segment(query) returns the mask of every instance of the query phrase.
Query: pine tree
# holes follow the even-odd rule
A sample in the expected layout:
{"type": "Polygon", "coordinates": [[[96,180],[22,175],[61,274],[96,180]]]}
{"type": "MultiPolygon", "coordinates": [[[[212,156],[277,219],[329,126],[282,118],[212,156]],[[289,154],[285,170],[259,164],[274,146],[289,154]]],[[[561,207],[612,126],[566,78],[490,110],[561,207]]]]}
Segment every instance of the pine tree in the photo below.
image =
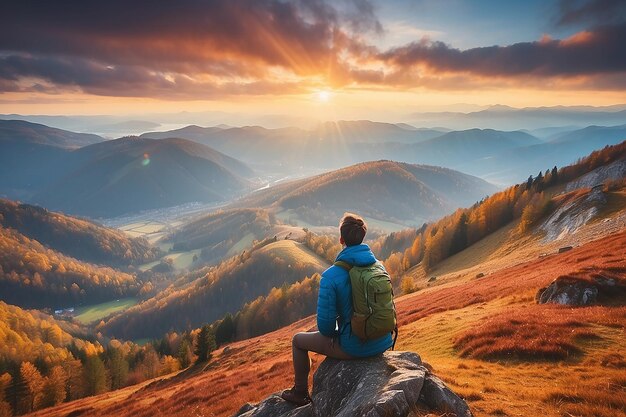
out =
{"type": "Polygon", "coordinates": [[[115,348],[111,348],[108,353],[109,355],[108,364],[108,368],[110,373],[111,387],[113,390],[121,388],[125,386],[128,377],[129,367],[128,361],[126,359],[123,355],[120,349],[115,348]]]}
{"type": "Polygon", "coordinates": [[[194,352],[198,357],[196,363],[204,362],[209,360],[211,356],[211,352],[216,348],[215,336],[211,330],[210,325],[204,325],[199,332],[197,337],[196,348],[194,352]]]}
{"type": "Polygon", "coordinates": [[[83,370],[83,376],[85,391],[85,395],[95,395],[106,391],[106,373],[104,365],[101,359],[96,355],[92,355],[87,357],[83,370]]]}
{"type": "Polygon", "coordinates": [[[232,341],[234,337],[235,332],[235,328],[233,318],[231,314],[227,313],[217,327],[215,333],[215,341],[218,346],[232,341]]]}
{"type": "Polygon", "coordinates": [[[463,212],[460,217],[453,234],[450,249],[450,255],[455,254],[463,250],[467,247],[468,243],[467,237],[468,233],[468,216],[466,212],[463,212]]]}
{"type": "Polygon", "coordinates": [[[182,369],[187,368],[191,363],[193,354],[192,356],[191,344],[187,335],[184,335],[179,346],[178,353],[177,357],[180,363],[182,369]]]}

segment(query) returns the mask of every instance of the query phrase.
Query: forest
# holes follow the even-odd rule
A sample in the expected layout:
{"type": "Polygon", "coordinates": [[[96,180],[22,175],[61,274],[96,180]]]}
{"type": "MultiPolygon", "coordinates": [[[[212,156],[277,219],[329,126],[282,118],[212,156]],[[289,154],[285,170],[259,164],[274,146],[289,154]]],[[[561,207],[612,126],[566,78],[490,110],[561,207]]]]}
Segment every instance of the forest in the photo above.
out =
{"type": "Polygon", "coordinates": [[[41,207],[0,199],[0,226],[16,230],[25,236],[40,243],[45,246],[72,257],[83,261],[117,267],[121,267],[149,262],[160,256],[159,249],[153,247],[143,238],[130,238],[121,231],[100,226],[92,222],[50,211],[41,207]]]}
{"type": "Polygon", "coordinates": [[[67,256],[46,247],[36,240],[28,238],[14,230],[0,226],[0,292],[4,301],[27,308],[61,308],[87,303],[94,303],[137,294],[141,289],[141,285],[133,275],[107,267],[89,264],[67,256]]]}
{"type": "Polygon", "coordinates": [[[305,251],[298,243],[291,241],[277,241],[273,237],[257,244],[252,249],[223,261],[219,265],[206,267],[183,275],[156,296],[113,317],[97,329],[109,335],[125,338],[153,338],[172,330],[177,331],[219,319],[227,312],[234,313],[243,307],[246,302],[269,293],[272,288],[291,284],[307,276],[321,272],[329,266],[305,251]]]}
{"type": "Polygon", "coordinates": [[[131,342],[122,342],[115,339],[107,340],[86,335],[87,330],[72,322],[57,320],[41,312],[24,310],[0,301],[0,417],[20,415],[68,401],[117,389],[185,368],[195,362],[210,360],[210,351],[215,347],[213,329],[207,328],[181,334],[170,334],[167,343],[169,353],[162,353],[151,344],[140,346],[131,342]]]}

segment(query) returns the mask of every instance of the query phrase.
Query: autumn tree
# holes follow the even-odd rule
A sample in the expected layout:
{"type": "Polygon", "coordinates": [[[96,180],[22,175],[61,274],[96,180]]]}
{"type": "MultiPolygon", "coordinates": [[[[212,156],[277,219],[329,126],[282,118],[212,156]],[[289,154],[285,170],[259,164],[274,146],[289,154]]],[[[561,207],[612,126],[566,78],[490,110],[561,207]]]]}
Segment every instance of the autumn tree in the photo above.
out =
{"type": "Polygon", "coordinates": [[[8,388],[11,382],[12,378],[9,373],[5,373],[0,376],[0,417],[10,417],[13,415],[11,407],[9,403],[5,399],[5,392],[8,388]]]}
{"type": "Polygon", "coordinates": [[[28,412],[36,410],[40,408],[42,404],[43,397],[44,379],[38,369],[30,362],[23,362],[20,367],[20,375],[25,384],[27,389],[26,393],[28,412]]]}
{"type": "Polygon", "coordinates": [[[62,403],[66,397],[66,385],[68,380],[68,376],[64,370],[60,365],[57,365],[52,368],[44,383],[43,392],[43,407],[53,406],[62,403]]]}

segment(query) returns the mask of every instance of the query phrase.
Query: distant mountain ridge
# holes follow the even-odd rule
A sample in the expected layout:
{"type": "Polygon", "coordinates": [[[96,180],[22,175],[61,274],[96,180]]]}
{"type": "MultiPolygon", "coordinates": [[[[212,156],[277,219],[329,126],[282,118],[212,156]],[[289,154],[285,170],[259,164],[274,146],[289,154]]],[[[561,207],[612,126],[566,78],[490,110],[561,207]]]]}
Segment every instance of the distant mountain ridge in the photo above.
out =
{"type": "Polygon", "coordinates": [[[109,217],[142,210],[173,206],[189,202],[216,202],[228,199],[244,191],[250,184],[246,178],[252,175],[252,170],[242,163],[205,146],[181,139],[170,139],[162,141],[137,138],[122,138],[82,148],[71,153],[55,183],[33,196],[34,201],[52,209],[96,217],[109,217]]]}

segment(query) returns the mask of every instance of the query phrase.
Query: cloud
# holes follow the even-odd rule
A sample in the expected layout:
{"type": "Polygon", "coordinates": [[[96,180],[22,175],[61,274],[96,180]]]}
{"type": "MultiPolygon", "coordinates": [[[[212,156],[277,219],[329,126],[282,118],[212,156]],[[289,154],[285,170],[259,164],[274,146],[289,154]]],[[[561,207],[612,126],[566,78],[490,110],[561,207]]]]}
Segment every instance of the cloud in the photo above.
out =
{"type": "Polygon", "coordinates": [[[495,76],[510,77],[526,75],[543,76],[563,76],[588,75],[607,73],[626,72],[626,31],[626,24],[600,27],[593,31],[585,31],[565,40],[543,39],[539,41],[518,43],[507,46],[497,46],[474,48],[466,50],[455,49],[444,43],[426,39],[381,53],[378,58],[392,65],[398,70],[419,66],[431,71],[455,73],[468,73],[481,76],[495,76]]]}
{"type": "Polygon", "coordinates": [[[626,2],[623,0],[585,0],[581,1],[565,0],[560,0],[559,7],[559,12],[556,21],[556,26],[565,26],[579,23],[597,25],[601,25],[623,23],[626,21],[626,2]]]}
{"type": "MultiPolygon", "coordinates": [[[[551,85],[624,89],[624,83],[619,81],[626,71],[626,23],[620,22],[591,27],[565,40],[544,39],[537,41],[464,50],[427,38],[386,50],[379,50],[369,40],[385,31],[371,2],[367,0],[238,0],[220,1],[198,0],[151,0],[87,2],[83,0],[67,0],[62,3],[21,0],[5,3],[0,18],[0,92],[40,92],[52,94],[68,91],[110,96],[156,97],[166,99],[210,99],[232,95],[270,95],[303,93],[316,88],[423,88],[438,89],[492,88],[504,85],[538,85],[545,80],[551,85]]],[[[561,3],[560,24],[603,18],[606,8],[619,16],[624,3],[610,0],[561,3]]]]}

